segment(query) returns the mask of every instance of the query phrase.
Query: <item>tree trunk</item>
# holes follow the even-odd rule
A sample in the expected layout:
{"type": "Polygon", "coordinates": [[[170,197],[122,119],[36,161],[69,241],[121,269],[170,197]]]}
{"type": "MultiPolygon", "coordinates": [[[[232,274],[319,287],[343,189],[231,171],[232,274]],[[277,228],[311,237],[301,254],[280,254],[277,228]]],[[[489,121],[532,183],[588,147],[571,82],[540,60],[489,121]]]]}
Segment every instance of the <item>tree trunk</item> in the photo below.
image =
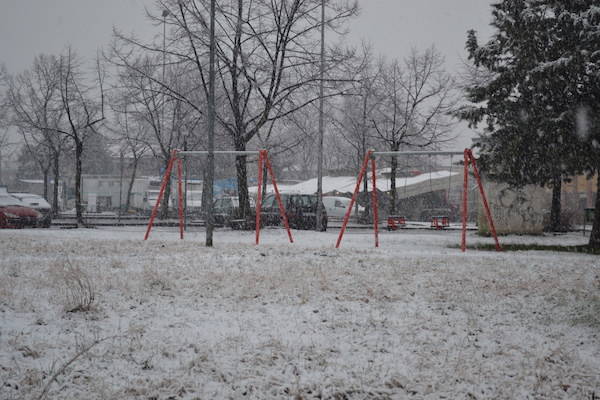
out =
{"type": "Polygon", "coordinates": [[[78,227],[82,227],[84,225],[82,205],[82,195],[81,191],[82,181],[82,166],[83,144],[80,140],[76,139],[75,144],[76,173],[75,174],[75,196],[76,218],[78,227]]]}
{"type": "Polygon", "coordinates": [[[49,169],[48,167],[44,167],[42,170],[43,176],[43,198],[47,200],[48,198],[49,182],[48,183],[49,173],[49,169]]]}
{"type": "MultiPolygon", "coordinates": [[[[171,184],[173,173],[176,173],[176,165],[174,164],[169,178],[166,183],[165,189],[161,203],[160,208],[159,219],[167,219],[169,215],[169,208],[171,189],[171,184]]],[[[170,159],[170,156],[165,159],[163,179],[164,179],[164,176],[167,172],[170,159]]]]}
{"type": "MultiPolygon", "coordinates": [[[[362,162],[362,158],[367,151],[367,122],[368,94],[363,92],[362,116],[361,127],[361,138],[362,154],[359,154],[359,166],[362,162]]],[[[365,176],[363,187],[365,197],[367,200],[365,204],[365,220],[369,220],[370,210],[370,201],[368,201],[368,181],[365,176]]],[[[356,210],[357,219],[359,219],[358,212],[358,205],[357,203],[356,210]]]]}
{"type": "MultiPolygon", "coordinates": [[[[368,193],[369,193],[368,184],[368,176],[365,174],[363,181],[363,190],[365,202],[364,211],[364,215],[363,217],[365,221],[368,221],[371,213],[370,209],[371,203],[368,193]]],[[[359,167],[358,171],[357,176],[360,171],[361,166],[366,153],[366,148],[363,153],[359,155],[359,167]]],[[[358,213],[358,202],[356,202],[356,210],[357,220],[361,219],[358,213]]],[[[367,147],[364,144],[363,147],[367,147]]]]}
{"type": "Polygon", "coordinates": [[[590,249],[600,250],[600,167],[597,171],[597,189],[595,206],[594,213],[594,218],[592,226],[592,229],[588,245],[590,249]]]}
{"type": "MultiPolygon", "coordinates": [[[[250,214],[250,205],[247,180],[247,155],[236,155],[236,173],[237,177],[238,193],[241,217],[242,219],[246,219],[250,214]]],[[[246,151],[246,145],[241,140],[237,140],[235,147],[235,151],[246,151]]]]}
{"type": "MultiPolygon", "coordinates": [[[[396,185],[397,163],[397,156],[392,156],[391,164],[390,183],[391,201],[390,214],[395,216],[396,212],[396,206],[397,198],[396,185]]],[[[396,152],[397,150],[391,150],[396,152]]]]}
{"type": "Polygon", "coordinates": [[[202,186],[201,207],[201,214],[206,218],[207,207],[208,199],[208,179],[207,174],[208,172],[206,166],[202,162],[203,167],[202,172],[203,185],[202,186]]]}
{"type": "Polygon", "coordinates": [[[266,199],[265,198],[267,194],[267,189],[268,173],[266,163],[267,162],[263,163],[263,183],[261,193],[262,199],[266,199]]]}
{"type": "Polygon", "coordinates": [[[125,207],[125,211],[126,213],[130,210],[131,196],[136,177],[137,170],[139,159],[134,157],[132,167],[132,171],[128,186],[126,197],[125,207]]]}
{"type": "Polygon", "coordinates": [[[549,231],[552,232],[557,232],[562,229],[561,224],[561,199],[562,185],[562,181],[561,176],[554,178],[552,192],[552,199],[550,220],[549,231]]]}
{"type": "Polygon", "coordinates": [[[53,158],[53,179],[54,183],[53,186],[52,209],[52,213],[53,217],[57,217],[59,209],[59,203],[58,199],[59,187],[60,174],[59,161],[59,154],[55,154],[53,158]]]}

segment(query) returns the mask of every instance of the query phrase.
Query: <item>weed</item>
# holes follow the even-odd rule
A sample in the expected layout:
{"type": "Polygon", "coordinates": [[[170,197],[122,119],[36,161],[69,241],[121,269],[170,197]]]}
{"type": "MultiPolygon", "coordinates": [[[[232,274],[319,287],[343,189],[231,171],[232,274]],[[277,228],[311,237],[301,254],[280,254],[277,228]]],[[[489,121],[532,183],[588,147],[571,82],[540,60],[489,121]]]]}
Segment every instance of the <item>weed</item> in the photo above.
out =
{"type": "Polygon", "coordinates": [[[67,259],[58,272],[59,278],[62,284],[62,289],[65,300],[65,310],[68,312],[86,312],[91,310],[96,298],[95,289],[89,276],[78,266],[74,265],[67,259]]]}

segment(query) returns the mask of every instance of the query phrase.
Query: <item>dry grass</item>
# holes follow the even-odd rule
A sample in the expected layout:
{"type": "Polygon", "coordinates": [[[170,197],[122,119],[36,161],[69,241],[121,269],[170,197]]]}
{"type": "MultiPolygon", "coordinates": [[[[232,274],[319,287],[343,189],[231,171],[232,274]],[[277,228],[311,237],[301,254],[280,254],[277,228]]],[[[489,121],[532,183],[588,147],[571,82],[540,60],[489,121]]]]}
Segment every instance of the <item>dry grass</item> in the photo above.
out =
{"type": "Polygon", "coordinates": [[[95,303],[96,297],[95,287],[89,275],[77,265],[75,265],[67,258],[65,261],[57,265],[55,271],[58,285],[63,297],[64,303],[65,312],[87,312],[92,310],[95,303]]]}
{"type": "Polygon", "coordinates": [[[125,237],[102,239],[84,232],[64,240],[26,236],[22,250],[7,245],[8,252],[0,267],[10,284],[0,283],[0,289],[13,298],[1,300],[17,306],[6,308],[8,346],[0,355],[0,380],[12,386],[0,387],[0,398],[36,398],[48,383],[47,398],[67,399],[74,398],[303,398],[470,398],[518,398],[528,394],[542,398],[584,398],[598,386],[597,363],[597,297],[600,286],[595,258],[576,254],[533,254],[473,252],[466,256],[445,248],[406,256],[409,244],[379,251],[358,249],[335,251],[314,246],[222,245],[208,250],[191,241],[166,243],[132,241],[125,237]],[[56,372],[96,338],[122,333],[118,340],[100,345],[80,356],[51,381],[56,372]],[[94,332],[94,336],[74,345],[71,338],[79,332],[94,332]],[[64,311],[83,311],[87,303],[94,313],[64,311]],[[26,250],[34,256],[21,257],[26,250]]]}

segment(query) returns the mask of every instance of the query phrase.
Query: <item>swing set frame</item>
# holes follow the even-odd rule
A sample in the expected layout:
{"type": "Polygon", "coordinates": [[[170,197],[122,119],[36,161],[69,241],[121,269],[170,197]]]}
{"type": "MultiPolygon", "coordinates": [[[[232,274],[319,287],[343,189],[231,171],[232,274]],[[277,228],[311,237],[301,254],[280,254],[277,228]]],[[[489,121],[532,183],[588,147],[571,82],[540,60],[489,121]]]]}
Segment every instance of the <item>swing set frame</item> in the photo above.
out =
{"type": "MultiPolygon", "coordinates": [[[[270,176],[278,204],[281,217],[289,238],[290,243],[294,242],[276,180],[267,150],[258,150],[256,151],[214,151],[213,154],[224,155],[258,155],[258,181],[255,224],[255,243],[257,246],[260,242],[261,215],[262,193],[263,185],[266,185],[267,177],[270,176]]],[[[179,223],[180,240],[184,239],[183,193],[182,184],[183,159],[187,156],[202,155],[208,155],[209,151],[189,151],[173,150],[163,177],[158,197],[152,211],[145,235],[144,240],[148,239],[168,182],[169,182],[174,165],[177,164],[178,215],[179,223]]]]}
{"type": "Polygon", "coordinates": [[[367,170],[370,163],[371,169],[371,173],[372,189],[371,200],[373,211],[373,226],[375,238],[375,247],[379,247],[378,205],[377,192],[376,165],[376,156],[407,156],[411,155],[446,156],[463,155],[464,159],[464,167],[462,209],[461,251],[466,252],[466,234],[468,207],[468,192],[469,166],[472,166],[473,172],[478,186],[488,223],[495,242],[496,251],[502,251],[498,238],[485,191],[483,187],[480,174],[475,159],[471,150],[467,148],[463,152],[455,151],[400,151],[378,152],[370,150],[366,153],[351,200],[348,206],[336,244],[336,248],[340,247],[350,216],[353,207],[357,198],[361,183],[367,174],[367,170]]]}

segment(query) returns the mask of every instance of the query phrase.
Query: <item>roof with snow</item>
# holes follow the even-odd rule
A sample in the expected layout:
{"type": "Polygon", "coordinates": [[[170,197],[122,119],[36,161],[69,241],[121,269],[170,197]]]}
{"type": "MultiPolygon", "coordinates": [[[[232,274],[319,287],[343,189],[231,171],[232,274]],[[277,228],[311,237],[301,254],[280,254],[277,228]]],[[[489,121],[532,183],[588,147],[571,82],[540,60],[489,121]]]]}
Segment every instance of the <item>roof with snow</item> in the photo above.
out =
{"type": "MultiPolygon", "coordinates": [[[[406,177],[396,178],[396,187],[398,191],[405,187],[426,186],[430,184],[433,190],[439,190],[440,184],[445,185],[461,185],[462,183],[458,176],[459,172],[441,171],[426,173],[411,177],[406,177]]],[[[339,192],[340,193],[352,193],[356,185],[357,177],[350,176],[346,177],[337,177],[325,176],[323,179],[323,193],[339,192]]],[[[280,192],[305,193],[316,193],[317,185],[317,177],[294,185],[278,185],[280,192]]],[[[381,171],[378,171],[377,182],[377,190],[386,191],[390,190],[390,179],[385,178],[381,175],[381,171]]],[[[257,187],[253,186],[249,188],[250,193],[256,193],[257,187]]],[[[270,183],[267,187],[267,192],[273,192],[272,186],[270,183]]]]}

